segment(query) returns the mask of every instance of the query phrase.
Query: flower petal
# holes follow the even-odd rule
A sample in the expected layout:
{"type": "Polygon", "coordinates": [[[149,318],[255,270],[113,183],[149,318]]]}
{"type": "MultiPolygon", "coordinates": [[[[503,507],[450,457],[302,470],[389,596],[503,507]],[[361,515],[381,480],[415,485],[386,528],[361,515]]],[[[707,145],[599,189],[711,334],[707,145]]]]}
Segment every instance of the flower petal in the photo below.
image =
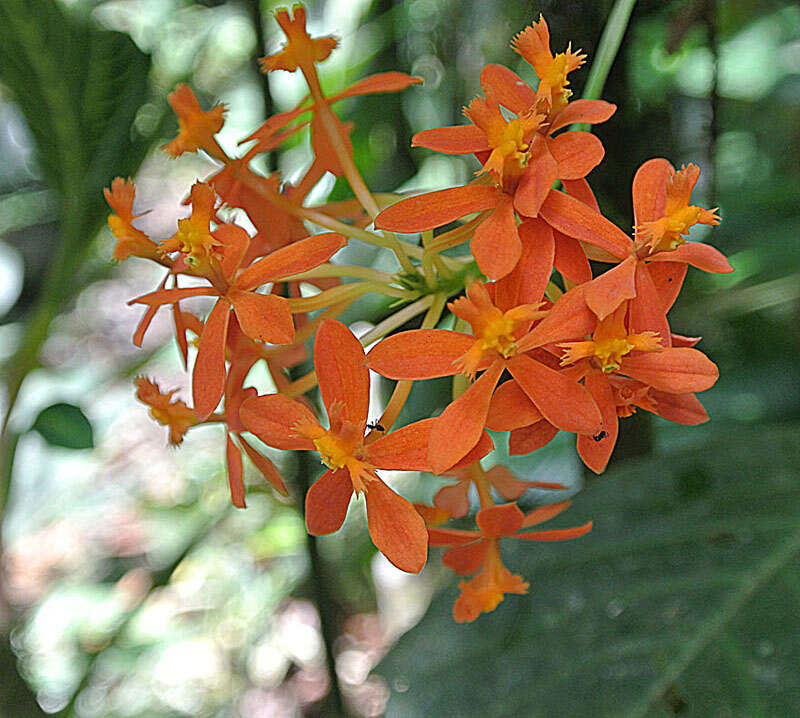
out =
{"type": "Polygon", "coordinates": [[[535,531],[517,534],[514,538],[533,541],[559,541],[577,538],[585,535],[591,531],[594,523],[590,521],[582,526],[565,529],[559,529],[540,531],[535,531]]]}
{"type": "Polygon", "coordinates": [[[239,443],[249,458],[264,477],[277,491],[284,495],[288,495],[288,492],[277,469],[269,459],[261,454],[245,440],[242,436],[238,436],[239,443]]]}
{"type": "Polygon", "coordinates": [[[298,435],[295,430],[296,424],[320,425],[315,415],[304,405],[281,394],[274,394],[265,396],[252,397],[244,401],[240,409],[240,417],[244,427],[266,444],[275,448],[293,450],[314,450],[315,446],[312,440],[298,435]]]}
{"type": "Polygon", "coordinates": [[[655,286],[662,303],[662,307],[666,315],[674,303],[681,290],[688,268],[687,264],[680,262],[673,262],[660,261],[649,263],[647,269],[655,286]]]}
{"type": "Polygon", "coordinates": [[[444,545],[456,546],[468,544],[480,539],[480,533],[476,531],[454,529],[428,528],[429,546],[446,546],[444,545]]]}
{"type": "Polygon", "coordinates": [[[476,523],[482,535],[493,538],[513,535],[520,529],[523,523],[524,515],[515,502],[497,505],[482,509],[476,516],[476,523]]]}
{"type": "Polygon", "coordinates": [[[551,190],[547,196],[540,210],[541,216],[555,229],[566,235],[600,248],[621,259],[628,256],[632,243],[626,234],[602,215],[579,200],[562,192],[551,190]]]}
{"type": "Polygon", "coordinates": [[[546,223],[538,219],[526,219],[518,228],[522,251],[519,259],[513,271],[495,283],[495,303],[502,312],[522,304],[536,304],[542,301],[545,289],[552,273],[554,250],[553,232],[546,223]]]}
{"type": "Polygon", "coordinates": [[[225,357],[227,330],[230,316],[230,304],[220,299],[214,306],[205,323],[199,341],[198,351],[194,367],[192,381],[194,408],[200,419],[204,420],[214,411],[223,395],[225,379],[225,357]]]}
{"type": "Polygon", "coordinates": [[[671,251],[658,253],[648,258],[648,261],[659,262],[684,262],[703,271],[714,273],[729,273],[734,271],[727,258],[718,250],[711,245],[695,242],[688,242],[671,251]]]}
{"type": "Polygon", "coordinates": [[[600,474],[605,470],[617,441],[619,424],[613,392],[608,380],[597,372],[592,371],[586,376],[585,385],[601,412],[603,420],[603,432],[597,436],[577,435],[577,450],[585,465],[595,473],[600,474]]]}
{"type": "Polygon", "coordinates": [[[486,427],[493,431],[506,431],[530,425],[542,419],[542,415],[530,399],[514,380],[503,382],[495,391],[492,397],[486,421],[486,427]]]}
{"type": "Polygon", "coordinates": [[[638,353],[624,357],[619,372],[645,383],[657,390],[675,394],[682,394],[703,391],[713,386],[719,375],[717,366],[698,350],[689,348],[669,348],[661,352],[649,353],[638,353]]]}
{"type": "Polygon", "coordinates": [[[634,176],[632,187],[634,222],[636,226],[663,218],[665,213],[667,188],[668,181],[674,172],[672,165],[664,158],[654,158],[641,165],[634,176]]]}
{"type": "Polygon", "coordinates": [[[288,302],[285,298],[272,294],[261,294],[251,291],[242,291],[232,288],[229,292],[228,296],[232,304],[243,333],[249,337],[258,341],[274,344],[290,344],[294,339],[294,326],[288,302]]]}
{"type": "Polygon", "coordinates": [[[521,253],[521,246],[512,199],[509,195],[503,194],[494,210],[475,230],[471,243],[472,253],[481,271],[490,279],[496,280],[509,274],[517,264],[521,253]]]}
{"type": "Polygon", "coordinates": [[[549,134],[568,125],[576,123],[595,124],[606,122],[615,112],[618,106],[601,100],[579,99],[568,103],[564,109],[556,115],[549,128],[549,134]]]}
{"type": "Polygon", "coordinates": [[[658,333],[664,346],[670,346],[671,342],[670,330],[662,300],[650,275],[648,265],[638,261],[636,265],[635,286],[637,296],[629,303],[628,318],[628,328],[631,333],[639,333],[647,331],[653,331],[658,333]]]}
{"type": "Polygon", "coordinates": [[[484,540],[479,540],[456,546],[446,551],[442,557],[443,564],[459,575],[466,576],[475,573],[480,570],[484,562],[489,542],[484,540]]]}
{"type": "Polygon", "coordinates": [[[482,435],[491,396],[505,365],[498,359],[460,396],[450,404],[438,418],[431,432],[429,446],[429,455],[430,465],[434,473],[441,474],[458,462],[476,445],[482,435]]]}
{"type": "Polygon", "coordinates": [[[357,427],[362,435],[366,424],[369,406],[369,371],[366,365],[363,347],[346,325],[334,320],[325,320],[319,327],[314,344],[314,362],[320,392],[331,422],[331,427],[334,431],[344,421],[349,421],[357,427]]]}
{"type": "Polygon", "coordinates": [[[370,443],[365,446],[365,459],[377,469],[413,471],[430,471],[428,460],[428,444],[431,430],[436,419],[430,418],[415,422],[399,429],[393,431],[370,443]]]}
{"type": "Polygon", "coordinates": [[[510,432],[509,441],[509,455],[521,455],[534,452],[548,443],[552,440],[559,430],[543,418],[542,420],[526,427],[521,427],[510,432]]]}
{"type": "Polygon", "coordinates": [[[527,217],[537,217],[554,181],[558,178],[558,164],[549,151],[548,143],[542,135],[536,132],[531,146],[529,164],[521,178],[514,194],[514,206],[519,213],[527,217]]]}
{"type": "Polygon", "coordinates": [[[305,515],[308,532],[313,535],[323,535],[332,533],[338,530],[344,521],[353,491],[349,471],[345,468],[334,471],[330,470],[324,473],[308,490],[305,501],[305,515]]]}
{"type": "Polygon", "coordinates": [[[593,312],[588,308],[584,296],[584,285],[572,289],[560,296],[546,317],[527,334],[517,342],[518,352],[524,352],[540,346],[557,342],[582,339],[593,332],[596,326],[597,320],[593,312]]]}
{"type": "Polygon", "coordinates": [[[577,284],[585,283],[592,279],[591,268],[587,257],[579,241],[554,230],[554,253],[553,264],[555,269],[566,279],[577,284]]]}
{"type": "Polygon", "coordinates": [[[322,264],[347,243],[345,238],[335,233],[325,233],[300,240],[273,252],[244,270],[237,279],[236,286],[241,289],[248,290],[283,277],[301,273],[322,264]]]}
{"type": "Polygon", "coordinates": [[[473,213],[489,209],[497,205],[502,193],[495,187],[487,185],[468,185],[415,196],[401,201],[382,211],[375,219],[375,227],[403,233],[411,233],[436,228],[473,213]]]}
{"type": "Polygon", "coordinates": [[[547,143],[550,152],[557,164],[557,176],[562,179],[576,180],[583,178],[599,165],[604,156],[605,151],[601,141],[592,132],[570,131],[561,134],[555,138],[548,139],[547,143]]]}
{"type": "Polygon", "coordinates": [[[437,492],[434,498],[434,502],[435,506],[445,511],[454,518],[459,518],[465,516],[469,510],[469,492],[470,482],[464,481],[460,481],[453,485],[443,487],[437,492]]]}
{"type": "Polygon", "coordinates": [[[243,468],[241,454],[229,435],[227,435],[226,454],[227,472],[230,490],[232,504],[239,508],[246,508],[245,497],[245,490],[243,480],[243,468]]]}
{"type": "Polygon", "coordinates": [[[588,307],[602,320],[615,311],[623,302],[636,296],[635,279],[637,260],[634,256],[630,256],[615,267],[607,271],[586,285],[584,295],[588,307]]]}
{"type": "Polygon", "coordinates": [[[414,84],[422,84],[421,78],[411,76],[401,72],[389,71],[368,76],[358,81],[340,93],[329,99],[329,102],[337,101],[344,98],[369,94],[393,92],[401,91],[414,84]]]}
{"type": "Polygon", "coordinates": [[[650,397],[654,400],[656,405],[653,411],[659,416],[682,425],[696,425],[706,422],[709,418],[703,406],[693,393],[679,394],[674,394],[651,390],[650,397]]]}
{"type": "Polygon", "coordinates": [[[600,412],[591,396],[583,386],[523,354],[518,354],[507,363],[507,367],[514,378],[548,421],[560,429],[574,433],[597,434],[602,428],[602,420],[600,412]]]}
{"type": "Polygon", "coordinates": [[[536,93],[515,73],[506,67],[498,64],[487,64],[481,72],[480,81],[484,92],[488,91],[493,94],[497,102],[518,115],[523,114],[533,107],[536,102],[536,93]]]}
{"type": "Polygon", "coordinates": [[[458,370],[453,363],[468,352],[475,342],[475,338],[464,333],[438,329],[421,329],[403,332],[386,338],[373,347],[367,355],[366,361],[369,368],[390,379],[401,379],[420,380],[458,374],[458,370]]]}
{"type": "Polygon", "coordinates": [[[490,150],[491,146],[485,133],[476,125],[465,125],[434,128],[416,133],[412,138],[412,147],[423,147],[431,150],[454,155],[467,154],[490,150]]]}
{"type": "Polygon", "coordinates": [[[584,178],[575,180],[562,179],[562,183],[565,190],[569,195],[580,201],[599,213],[601,213],[599,205],[591,189],[587,180],[584,178]]]}
{"type": "Polygon", "coordinates": [[[567,500],[559,503],[542,506],[524,515],[522,526],[525,528],[541,524],[560,514],[571,505],[571,501],[567,500]]]}
{"type": "Polygon", "coordinates": [[[365,491],[369,532],[374,544],[392,564],[401,570],[411,573],[417,573],[423,569],[427,558],[428,534],[423,519],[408,501],[394,492],[380,480],[370,481],[365,491]]]}

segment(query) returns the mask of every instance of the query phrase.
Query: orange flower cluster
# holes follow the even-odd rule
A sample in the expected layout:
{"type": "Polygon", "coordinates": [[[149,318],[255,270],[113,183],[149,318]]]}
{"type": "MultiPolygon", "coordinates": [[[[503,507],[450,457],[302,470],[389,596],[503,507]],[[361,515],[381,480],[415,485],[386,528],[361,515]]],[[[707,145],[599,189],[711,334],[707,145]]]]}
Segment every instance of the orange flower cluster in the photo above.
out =
{"type": "Polygon", "coordinates": [[[328,534],[341,528],[353,496],[364,496],[370,535],[376,547],[399,569],[418,573],[425,565],[429,546],[448,546],[443,562],[466,580],[453,610],[456,621],[469,621],[495,608],[507,593],[527,593],[528,583],[503,566],[499,540],[556,541],[586,535],[592,523],[571,529],[527,530],[562,512],[570,503],[561,499],[524,514],[515,502],[531,487],[563,493],[561,483],[520,480],[499,464],[486,471],[480,463],[495,447],[488,432],[510,432],[510,453],[527,455],[549,442],[560,431],[575,434],[579,456],[593,472],[604,471],[617,439],[620,420],[640,408],[685,425],[708,419],[695,394],[714,385],[718,368],[695,347],[698,339],[672,334],[667,317],[690,265],[709,272],[731,272],[727,259],[709,245],[686,240],[694,224],[717,225],[717,213],[690,203],[700,170],[692,164],[676,171],[664,158],[647,161],[633,177],[633,231],[630,235],[604,217],[585,177],[603,160],[604,147],[594,134],[568,129],[575,123],[596,124],[611,119],[616,106],[600,100],[571,100],[568,77],[586,58],[573,50],[552,54],[547,23],[541,18],[514,38],[512,46],[531,66],[539,82],[534,89],[508,68],[488,64],[481,73],[482,94],[464,108],[468,124],[420,131],[412,144],[447,154],[473,154],[481,167],[468,185],[379,203],[367,188],[353,160],[348,126],[332,110],[338,100],[368,93],[400,91],[421,81],[397,71],[370,76],[335,95],[325,95],[316,68],[338,45],[334,37],[310,38],[302,6],[275,15],[288,40],[282,50],[261,60],[263,72],[302,72],[310,93],[296,108],[274,115],[241,142],[250,146],[240,157],[229,157],[214,137],[224,125],[224,105],[204,111],[188,86],[180,85],[169,98],[179,122],[179,135],[163,148],[173,156],[201,150],[218,165],[189,191],[190,212],[171,237],[154,240],[134,225],[134,184],[117,177],[106,192],[117,260],[136,256],[162,265],[165,275],[158,288],[131,301],[146,308],[133,340],[139,346],[157,311],[170,306],[177,343],[188,367],[191,334],[196,335],[191,407],[143,377],[137,380],[138,394],[177,445],[191,427],[213,422],[225,426],[227,468],[233,504],[244,508],[243,453],[278,492],[289,493],[278,471],[252,437],[272,449],[316,452],[326,470],[305,495],[306,524],[312,534],[328,534]],[[253,171],[250,161],[308,126],[314,160],[295,184],[253,171]],[[453,400],[430,418],[394,427],[414,382],[453,376],[453,400]],[[381,470],[425,472],[444,476],[432,507],[414,506],[385,483],[381,470]],[[390,312],[360,338],[335,318],[369,292],[393,298],[390,312]],[[339,263],[335,253],[354,239],[392,252],[395,272],[339,263]],[[326,173],[347,179],[355,200],[310,206],[308,194],[326,173]],[[370,409],[370,370],[397,383],[387,405],[370,409]],[[261,396],[247,379],[256,363],[265,367],[277,391],[261,396]],[[181,306],[193,297],[207,297],[212,305],[204,320],[181,306]],[[439,526],[443,521],[467,517],[476,495],[475,530],[439,526]],[[243,209],[255,230],[254,235],[232,222],[230,208],[243,209]],[[292,377],[307,359],[313,342],[313,371],[292,377]],[[419,328],[395,333],[417,317],[419,328]],[[589,260],[611,266],[595,274],[589,260]],[[470,253],[447,251],[469,242],[470,253]]]}

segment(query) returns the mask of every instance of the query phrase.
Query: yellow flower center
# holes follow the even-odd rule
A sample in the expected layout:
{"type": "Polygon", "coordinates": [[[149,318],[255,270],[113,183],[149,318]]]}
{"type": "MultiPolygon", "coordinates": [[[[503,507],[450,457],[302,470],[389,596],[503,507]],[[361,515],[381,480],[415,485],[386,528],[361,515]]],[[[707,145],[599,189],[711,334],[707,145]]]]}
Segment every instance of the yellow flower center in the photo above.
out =
{"type": "Polygon", "coordinates": [[[324,435],[312,440],[315,446],[320,455],[321,462],[330,469],[338,470],[346,466],[348,459],[352,458],[352,451],[354,447],[349,442],[345,442],[338,436],[327,431],[324,435]]]}
{"type": "Polygon", "coordinates": [[[495,309],[496,315],[489,320],[483,330],[479,339],[480,347],[482,351],[494,350],[506,358],[513,356],[516,351],[516,344],[513,335],[517,322],[509,316],[501,314],[498,310],[495,309]]]}
{"type": "Polygon", "coordinates": [[[620,368],[620,363],[623,357],[634,349],[634,345],[628,341],[627,337],[622,338],[611,338],[594,342],[593,360],[592,363],[604,373],[612,373],[620,368]]]}
{"type": "Polygon", "coordinates": [[[189,218],[178,220],[178,231],[175,235],[175,239],[179,246],[179,250],[187,256],[185,262],[193,267],[199,265],[203,259],[207,259],[212,248],[221,244],[204,228],[200,228],[189,218]]]}

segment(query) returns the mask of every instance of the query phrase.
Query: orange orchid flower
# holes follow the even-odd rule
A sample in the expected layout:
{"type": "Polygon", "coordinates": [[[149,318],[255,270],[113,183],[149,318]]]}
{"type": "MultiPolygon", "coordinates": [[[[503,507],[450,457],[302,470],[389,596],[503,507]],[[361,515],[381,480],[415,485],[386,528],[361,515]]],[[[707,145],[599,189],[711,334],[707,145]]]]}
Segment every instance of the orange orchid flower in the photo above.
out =
{"type": "Polygon", "coordinates": [[[104,187],[104,195],[112,211],[108,218],[108,224],[117,241],[113,254],[114,259],[121,261],[129,257],[134,256],[157,260],[158,244],[149,238],[144,232],[133,226],[133,220],[140,216],[133,214],[133,205],[135,197],[135,187],[133,182],[117,176],[113,181],[110,189],[104,187]]]}
{"type": "Polygon", "coordinates": [[[504,370],[508,370],[541,413],[561,429],[572,432],[594,434],[600,431],[602,422],[599,411],[588,392],[575,381],[520,350],[520,343],[532,320],[541,316],[537,305],[518,304],[503,311],[494,303],[486,287],[476,281],[467,290],[467,295],[449,304],[449,310],[472,326],[472,334],[439,329],[412,330],[388,337],[375,346],[366,357],[370,368],[391,379],[420,380],[462,373],[472,377],[482,369],[484,373],[436,418],[430,441],[429,460],[434,473],[442,473],[451,467],[475,445],[483,431],[492,395],[504,370]]]}
{"type": "Polygon", "coordinates": [[[293,72],[299,68],[305,74],[314,72],[314,64],[325,60],[338,45],[337,39],[331,36],[313,39],[309,36],[306,30],[306,12],[304,7],[298,4],[292,8],[292,15],[285,9],[278,10],[275,15],[277,21],[287,37],[287,43],[281,51],[261,58],[259,63],[263,72],[282,70],[293,72]]]}
{"type": "Polygon", "coordinates": [[[169,427],[169,442],[173,445],[178,445],[183,442],[184,436],[188,429],[198,424],[200,420],[196,413],[181,400],[172,398],[176,391],[162,392],[155,382],[145,377],[137,377],[134,381],[137,388],[136,397],[142,402],[149,406],[152,418],[159,423],[169,427]]]}
{"type": "Polygon", "coordinates": [[[167,98],[178,119],[179,125],[179,132],[177,137],[162,147],[166,151],[173,157],[177,157],[186,152],[195,152],[199,149],[203,149],[211,155],[220,158],[221,150],[213,136],[223,128],[225,108],[224,104],[218,104],[208,111],[203,111],[189,85],[179,84],[167,98]]]}
{"type": "MultiPolygon", "coordinates": [[[[316,450],[328,471],[313,484],[306,497],[306,521],[309,532],[315,535],[331,533],[339,529],[343,523],[352,494],[365,494],[369,532],[376,547],[399,569],[414,573],[419,572],[425,564],[427,553],[427,536],[423,520],[410,503],[390,489],[376,474],[376,469],[428,471],[427,448],[433,420],[424,420],[404,427],[368,443],[364,442],[369,402],[369,375],[362,346],[345,325],[331,319],[321,324],[314,343],[314,360],[320,392],[331,425],[325,429],[306,405],[278,394],[248,399],[243,403],[240,414],[244,426],[269,446],[290,450],[316,450]]],[[[491,440],[484,433],[473,445],[469,462],[477,460],[492,449],[491,440]]]]}
{"type": "Polygon", "coordinates": [[[542,523],[564,511],[570,504],[569,500],[561,503],[541,507],[525,515],[515,503],[484,508],[475,516],[479,531],[432,528],[428,529],[430,546],[452,546],[444,553],[443,562],[458,574],[466,576],[478,572],[474,578],[459,583],[460,595],[454,604],[453,615],[457,622],[472,622],[483,612],[492,612],[508,593],[526,594],[530,585],[518,575],[511,574],[502,562],[499,549],[499,539],[508,537],[527,541],[557,541],[577,538],[586,534],[592,529],[592,521],[575,528],[538,531],[520,531],[542,523]]]}

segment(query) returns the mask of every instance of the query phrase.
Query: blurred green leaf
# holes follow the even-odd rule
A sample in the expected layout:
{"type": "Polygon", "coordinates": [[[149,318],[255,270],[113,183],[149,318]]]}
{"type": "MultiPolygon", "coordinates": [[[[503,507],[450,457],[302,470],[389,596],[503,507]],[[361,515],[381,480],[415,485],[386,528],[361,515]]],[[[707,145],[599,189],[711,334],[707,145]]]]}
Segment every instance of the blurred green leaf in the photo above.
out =
{"type": "Polygon", "coordinates": [[[582,541],[548,545],[503,545],[507,566],[531,582],[530,597],[509,596],[496,611],[468,625],[455,625],[450,612],[457,592],[452,588],[437,596],[423,621],[402,638],[376,670],[388,679],[392,692],[386,716],[410,718],[431,715],[482,716],[627,716],[792,715],[800,701],[800,643],[800,613],[788,609],[798,603],[800,538],[797,424],[707,432],[650,459],[630,463],[592,482],[560,523],[573,526],[593,517],[596,529],[582,541]]]}
{"type": "Polygon", "coordinates": [[[73,449],[87,449],[94,448],[94,443],[92,426],[80,407],[65,403],[56,403],[42,410],[34,422],[32,429],[37,431],[50,445],[73,449]]]}

